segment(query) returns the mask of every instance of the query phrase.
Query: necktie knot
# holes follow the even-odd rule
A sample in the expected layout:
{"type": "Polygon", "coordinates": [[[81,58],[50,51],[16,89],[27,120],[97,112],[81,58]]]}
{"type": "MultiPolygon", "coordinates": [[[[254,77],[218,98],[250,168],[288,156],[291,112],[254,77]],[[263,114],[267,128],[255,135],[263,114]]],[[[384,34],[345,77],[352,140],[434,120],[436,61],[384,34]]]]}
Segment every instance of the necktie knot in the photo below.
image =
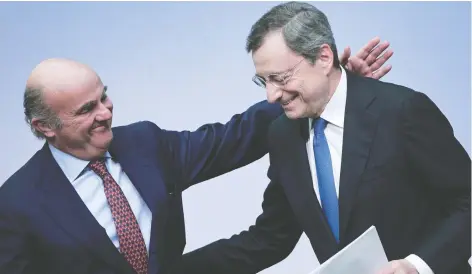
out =
{"type": "Polygon", "coordinates": [[[316,119],[315,118],[313,126],[314,130],[314,133],[317,134],[323,133],[325,128],[327,124],[327,121],[320,117],[316,119]]]}
{"type": "Polygon", "coordinates": [[[100,177],[103,179],[108,173],[107,167],[106,167],[105,163],[105,159],[101,158],[102,159],[95,160],[90,162],[89,164],[89,168],[93,171],[100,177]]]}

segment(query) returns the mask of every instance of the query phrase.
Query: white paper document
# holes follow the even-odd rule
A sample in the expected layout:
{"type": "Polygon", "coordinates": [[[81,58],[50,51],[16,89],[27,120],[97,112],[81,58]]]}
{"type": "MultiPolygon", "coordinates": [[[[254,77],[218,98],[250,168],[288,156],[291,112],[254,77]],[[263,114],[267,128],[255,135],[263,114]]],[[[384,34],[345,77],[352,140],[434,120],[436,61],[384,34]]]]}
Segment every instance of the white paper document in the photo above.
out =
{"type": "Polygon", "coordinates": [[[326,261],[316,269],[309,274],[375,274],[383,267],[389,263],[375,227],[371,226],[369,229],[352,242],[326,261]]]}

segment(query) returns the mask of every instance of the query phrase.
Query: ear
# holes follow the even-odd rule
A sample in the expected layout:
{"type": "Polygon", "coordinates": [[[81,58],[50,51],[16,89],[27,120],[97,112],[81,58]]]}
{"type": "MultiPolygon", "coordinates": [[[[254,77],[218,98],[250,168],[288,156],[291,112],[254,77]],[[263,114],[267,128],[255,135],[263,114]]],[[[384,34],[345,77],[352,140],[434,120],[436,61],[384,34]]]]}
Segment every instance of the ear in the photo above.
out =
{"type": "Polygon", "coordinates": [[[55,132],[45,123],[39,119],[35,118],[34,117],[31,121],[33,127],[38,131],[42,133],[45,137],[50,138],[54,137],[55,136],[55,132]]]}
{"type": "Polygon", "coordinates": [[[333,64],[333,59],[334,55],[329,45],[325,44],[323,44],[320,49],[318,55],[317,64],[322,68],[325,75],[329,74],[332,68],[333,64]]]}

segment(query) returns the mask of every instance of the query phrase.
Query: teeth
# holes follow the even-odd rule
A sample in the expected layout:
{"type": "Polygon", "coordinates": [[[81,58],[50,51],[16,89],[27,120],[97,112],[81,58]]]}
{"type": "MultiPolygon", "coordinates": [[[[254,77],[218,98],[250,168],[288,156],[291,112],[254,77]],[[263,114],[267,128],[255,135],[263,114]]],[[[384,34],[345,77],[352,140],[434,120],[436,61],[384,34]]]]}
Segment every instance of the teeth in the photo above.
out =
{"type": "Polygon", "coordinates": [[[284,104],[284,106],[289,104],[289,103],[293,101],[293,99],[296,99],[294,98],[291,99],[282,103],[283,106],[284,104]]]}

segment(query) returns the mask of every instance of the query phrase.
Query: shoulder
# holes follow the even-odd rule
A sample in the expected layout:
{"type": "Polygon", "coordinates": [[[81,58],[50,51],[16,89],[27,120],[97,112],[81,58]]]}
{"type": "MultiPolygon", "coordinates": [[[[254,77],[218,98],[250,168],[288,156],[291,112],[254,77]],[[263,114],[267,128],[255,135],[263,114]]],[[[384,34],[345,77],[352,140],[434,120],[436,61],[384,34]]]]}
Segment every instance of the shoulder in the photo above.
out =
{"type": "Polygon", "coordinates": [[[159,146],[159,143],[166,142],[172,135],[169,131],[162,129],[154,123],[150,121],[141,121],[130,124],[116,127],[112,128],[114,137],[113,139],[113,143],[123,144],[126,143],[126,145],[135,144],[141,146],[146,146],[154,144],[159,146]]]}
{"type": "Polygon", "coordinates": [[[157,155],[161,158],[162,164],[172,158],[178,148],[182,147],[186,141],[186,131],[175,131],[162,129],[154,123],[149,121],[140,121],[130,124],[113,128],[113,140],[110,146],[110,151],[116,153],[126,151],[133,151],[137,155],[146,155],[146,157],[153,157],[157,155]]]}
{"type": "Polygon", "coordinates": [[[382,114],[388,114],[396,116],[400,114],[403,115],[417,108],[421,108],[426,105],[437,110],[438,110],[433,101],[424,93],[402,85],[382,81],[369,78],[352,75],[350,75],[348,82],[348,99],[357,100],[356,97],[366,95],[374,99],[368,107],[371,111],[382,114]]]}
{"type": "Polygon", "coordinates": [[[421,93],[411,88],[406,86],[365,77],[349,74],[348,81],[348,89],[357,93],[364,93],[369,94],[376,98],[376,101],[380,101],[385,107],[400,107],[405,101],[409,100],[414,97],[421,93]]]}
{"type": "Polygon", "coordinates": [[[130,124],[115,127],[114,126],[112,130],[114,135],[130,137],[134,137],[142,135],[153,134],[154,134],[159,131],[160,131],[160,129],[157,125],[152,122],[148,121],[141,121],[130,124]]]}
{"type": "Polygon", "coordinates": [[[41,156],[43,152],[39,150],[22,166],[5,181],[0,187],[0,210],[16,207],[26,206],[31,202],[35,201],[37,184],[43,175],[43,168],[44,162],[41,156]]]}

